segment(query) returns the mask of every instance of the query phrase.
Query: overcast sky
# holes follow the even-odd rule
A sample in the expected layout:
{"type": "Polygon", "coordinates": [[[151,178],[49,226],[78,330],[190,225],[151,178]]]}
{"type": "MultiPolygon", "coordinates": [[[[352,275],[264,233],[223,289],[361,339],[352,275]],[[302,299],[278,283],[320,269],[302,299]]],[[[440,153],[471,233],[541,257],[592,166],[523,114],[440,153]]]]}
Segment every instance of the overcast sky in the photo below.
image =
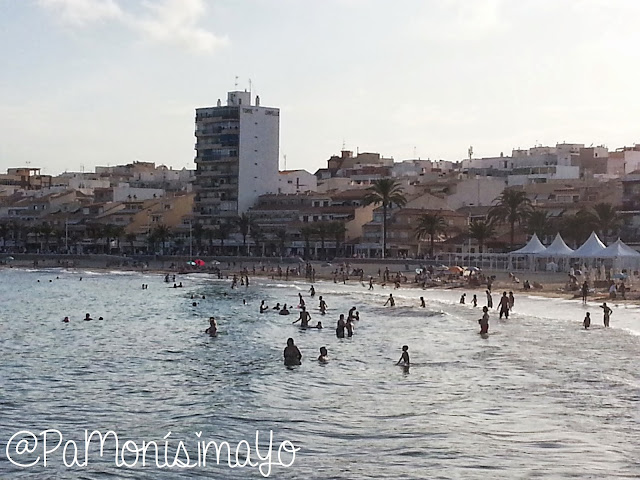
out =
{"type": "Polygon", "coordinates": [[[567,141],[607,146],[611,149],[640,142],[640,0],[271,0],[0,0],[0,172],[15,166],[41,167],[48,174],[140,161],[194,169],[194,108],[213,105],[230,90],[249,88],[261,97],[261,105],[281,108],[280,154],[287,156],[287,167],[315,170],[343,148],[378,153],[400,160],[418,157],[460,161],[472,144],[475,157],[507,154],[514,148],[567,141]]]}

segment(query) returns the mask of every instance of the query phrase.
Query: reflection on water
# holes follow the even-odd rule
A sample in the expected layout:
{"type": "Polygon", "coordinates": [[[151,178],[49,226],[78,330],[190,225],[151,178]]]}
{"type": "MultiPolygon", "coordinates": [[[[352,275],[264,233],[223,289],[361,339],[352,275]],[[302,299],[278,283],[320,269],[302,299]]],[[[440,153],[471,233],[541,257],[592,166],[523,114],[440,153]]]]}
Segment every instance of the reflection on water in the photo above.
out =
{"type": "Polygon", "coordinates": [[[459,292],[397,290],[395,309],[382,308],[390,289],[369,291],[359,285],[316,284],[316,299],[309,299],[306,284],[286,285],[254,279],[250,288],[229,289],[229,283],[195,275],[180,278],[185,288],[168,288],[159,275],[82,272],[2,270],[0,300],[0,444],[0,478],[261,478],[260,472],[210,465],[192,470],[116,469],[111,458],[92,457],[87,470],[66,470],[58,456],[51,466],[19,470],[6,461],[4,448],[9,437],[18,430],[56,428],[70,438],[82,441],[85,429],[114,430],[124,439],[161,441],[170,430],[172,438],[195,445],[197,431],[208,440],[253,441],[256,430],[274,432],[274,444],[289,439],[299,450],[292,468],[274,467],[271,478],[466,478],[602,478],[639,477],[640,411],[639,338],[636,327],[637,309],[614,309],[611,329],[600,328],[600,313],[591,305],[594,329],[585,333],[580,327],[584,312],[578,303],[518,297],[513,319],[500,322],[492,315],[489,339],[481,339],[477,332],[480,309],[458,305],[459,292]],[[297,294],[302,291],[313,318],[324,323],[324,330],[302,330],[290,324],[298,315],[258,314],[259,302],[297,304],[297,294]],[[353,305],[361,315],[352,338],[336,339],[334,322],[353,305]],[[281,360],[287,337],[293,337],[303,354],[303,365],[287,370],[281,360]],[[403,344],[408,345],[413,365],[408,370],[396,365],[403,344]],[[218,319],[219,336],[213,339],[203,333],[212,314],[218,319]],[[317,313],[317,295],[324,295],[330,310],[324,318],[317,313]],[[324,366],[315,361],[322,345],[328,348],[330,362],[324,366]],[[104,321],[82,322],[85,312],[104,321]],[[419,308],[419,295],[425,296],[428,308],[419,308]],[[68,314],[71,324],[60,322],[68,314]]]}

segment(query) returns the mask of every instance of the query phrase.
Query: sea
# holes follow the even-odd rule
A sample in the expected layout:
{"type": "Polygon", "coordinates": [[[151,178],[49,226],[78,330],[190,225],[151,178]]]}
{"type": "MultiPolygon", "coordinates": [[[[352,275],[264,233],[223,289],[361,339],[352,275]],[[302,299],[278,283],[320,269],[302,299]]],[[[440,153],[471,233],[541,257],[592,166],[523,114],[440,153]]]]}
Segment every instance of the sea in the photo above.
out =
{"type": "Polygon", "coordinates": [[[516,290],[513,314],[504,321],[492,310],[488,339],[478,335],[484,292],[467,290],[467,304],[458,303],[462,290],[375,287],[373,291],[358,282],[315,282],[316,297],[310,298],[308,282],[250,277],[250,285],[231,289],[230,281],[201,274],[177,275],[184,288],[175,288],[161,274],[114,271],[6,268],[0,271],[0,479],[39,479],[381,479],[640,479],[640,307],[612,302],[611,328],[604,329],[600,304],[530,296],[516,290]],[[354,305],[360,315],[352,338],[336,339],[335,327],[338,317],[354,305]],[[291,322],[297,318],[298,293],[303,294],[314,323],[321,321],[326,328],[302,330],[291,322]],[[284,367],[282,351],[291,337],[302,352],[302,366],[284,367]],[[272,308],[276,303],[293,305],[290,316],[258,311],[262,299],[272,308]],[[204,333],[210,316],[217,318],[219,335],[213,338],[204,333]],[[410,368],[396,366],[403,345],[409,346],[410,368]],[[592,316],[592,328],[585,332],[581,324],[587,310],[592,316]],[[321,294],[330,308],[324,317],[317,310],[321,294]],[[317,362],[321,346],[328,348],[328,363],[317,362]],[[394,308],[382,306],[391,292],[397,301],[394,308]],[[478,294],[479,307],[469,304],[474,293],[478,294]]]}

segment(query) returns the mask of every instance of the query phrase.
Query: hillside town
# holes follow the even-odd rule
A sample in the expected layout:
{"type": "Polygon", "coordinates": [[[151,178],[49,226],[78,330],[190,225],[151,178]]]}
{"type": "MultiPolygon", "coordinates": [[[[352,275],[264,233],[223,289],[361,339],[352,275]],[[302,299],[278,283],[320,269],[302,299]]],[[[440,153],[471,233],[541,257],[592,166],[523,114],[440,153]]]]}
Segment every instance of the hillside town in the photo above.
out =
{"type": "Polygon", "coordinates": [[[305,170],[279,170],[279,109],[260,106],[260,97],[251,98],[251,92],[230,91],[225,105],[195,109],[195,169],[178,169],[141,161],[121,165],[96,167],[94,172],[65,172],[54,176],[41,173],[41,168],[17,166],[0,175],[0,251],[10,253],[206,255],[286,257],[291,256],[322,260],[336,257],[359,258],[433,258],[443,254],[501,253],[522,246],[535,234],[547,245],[559,231],[571,247],[579,246],[594,230],[608,244],[619,238],[631,246],[640,244],[640,145],[609,147],[570,143],[517,149],[488,158],[475,158],[471,147],[466,158],[449,161],[416,158],[397,161],[386,153],[340,151],[326,160],[326,166],[313,173],[305,170]]]}

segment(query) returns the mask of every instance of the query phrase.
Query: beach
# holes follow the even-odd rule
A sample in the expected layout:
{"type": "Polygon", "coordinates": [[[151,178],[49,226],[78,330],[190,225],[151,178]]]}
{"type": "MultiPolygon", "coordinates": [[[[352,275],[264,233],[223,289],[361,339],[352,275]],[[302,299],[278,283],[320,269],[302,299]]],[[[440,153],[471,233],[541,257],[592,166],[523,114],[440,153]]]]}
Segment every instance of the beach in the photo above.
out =
{"type": "MultiPolygon", "coordinates": [[[[114,270],[15,267],[1,270],[2,280],[13,288],[1,295],[0,354],[2,359],[3,447],[11,432],[55,428],[71,439],[82,439],[85,430],[116,431],[122,440],[161,442],[170,431],[172,453],[181,439],[194,458],[199,438],[238,445],[243,439],[254,444],[256,431],[273,433],[276,444],[286,440],[299,449],[291,466],[273,465],[271,478],[470,478],[519,478],[529,476],[557,479],[639,475],[635,447],[640,439],[637,394],[640,385],[637,357],[640,340],[639,308],[631,304],[614,306],[611,329],[603,329],[598,304],[517,294],[511,319],[500,321],[492,310],[488,339],[478,336],[480,308],[457,304],[462,290],[379,287],[371,291],[356,282],[316,281],[313,300],[304,279],[277,280],[256,276],[249,287],[230,288],[230,279],[196,273],[176,275],[183,288],[172,288],[161,273],[114,270]],[[336,339],[336,318],[354,305],[361,315],[352,338],[336,339]],[[302,330],[290,323],[297,318],[298,292],[305,298],[314,323],[321,319],[325,329],[302,330]],[[303,354],[301,367],[285,368],[281,353],[290,336],[303,354]],[[291,316],[257,312],[262,299],[271,307],[277,302],[294,305],[291,316]],[[403,345],[408,345],[412,364],[409,370],[396,366],[403,345]],[[211,314],[218,320],[219,334],[215,339],[203,334],[211,314]],[[586,308],[593,312],[593,330],[584,331],[581,322],[586,308]],[[330,309],[325,317],[317,312],[318,295],[324,296],[330,309]],[[316,362],[320,346],[328,347],[328,364],[316,362]],[[390,292],[396,299],[396,308],[382,307],[390,292]],[[426,299],[426,308],[419,307],[419,296],[426,299]],[[81,320],[89,312],[94,321],[81,320]]],[[[225,462],[183,469],[139,465],[129,471],[114,464],[112,456],[98,457],[94,450],[84,471],[96,478],[183,478],[187,472],[198,478],[264,478],[258,467],[230,468],[225,462]]],[[[65,466],[57,451],[46,470],[22,469],[8,462],[0,462],[0,477],[37,478],[43,471],[58,478],[74,478],[78,471],[65,466]]]]}

